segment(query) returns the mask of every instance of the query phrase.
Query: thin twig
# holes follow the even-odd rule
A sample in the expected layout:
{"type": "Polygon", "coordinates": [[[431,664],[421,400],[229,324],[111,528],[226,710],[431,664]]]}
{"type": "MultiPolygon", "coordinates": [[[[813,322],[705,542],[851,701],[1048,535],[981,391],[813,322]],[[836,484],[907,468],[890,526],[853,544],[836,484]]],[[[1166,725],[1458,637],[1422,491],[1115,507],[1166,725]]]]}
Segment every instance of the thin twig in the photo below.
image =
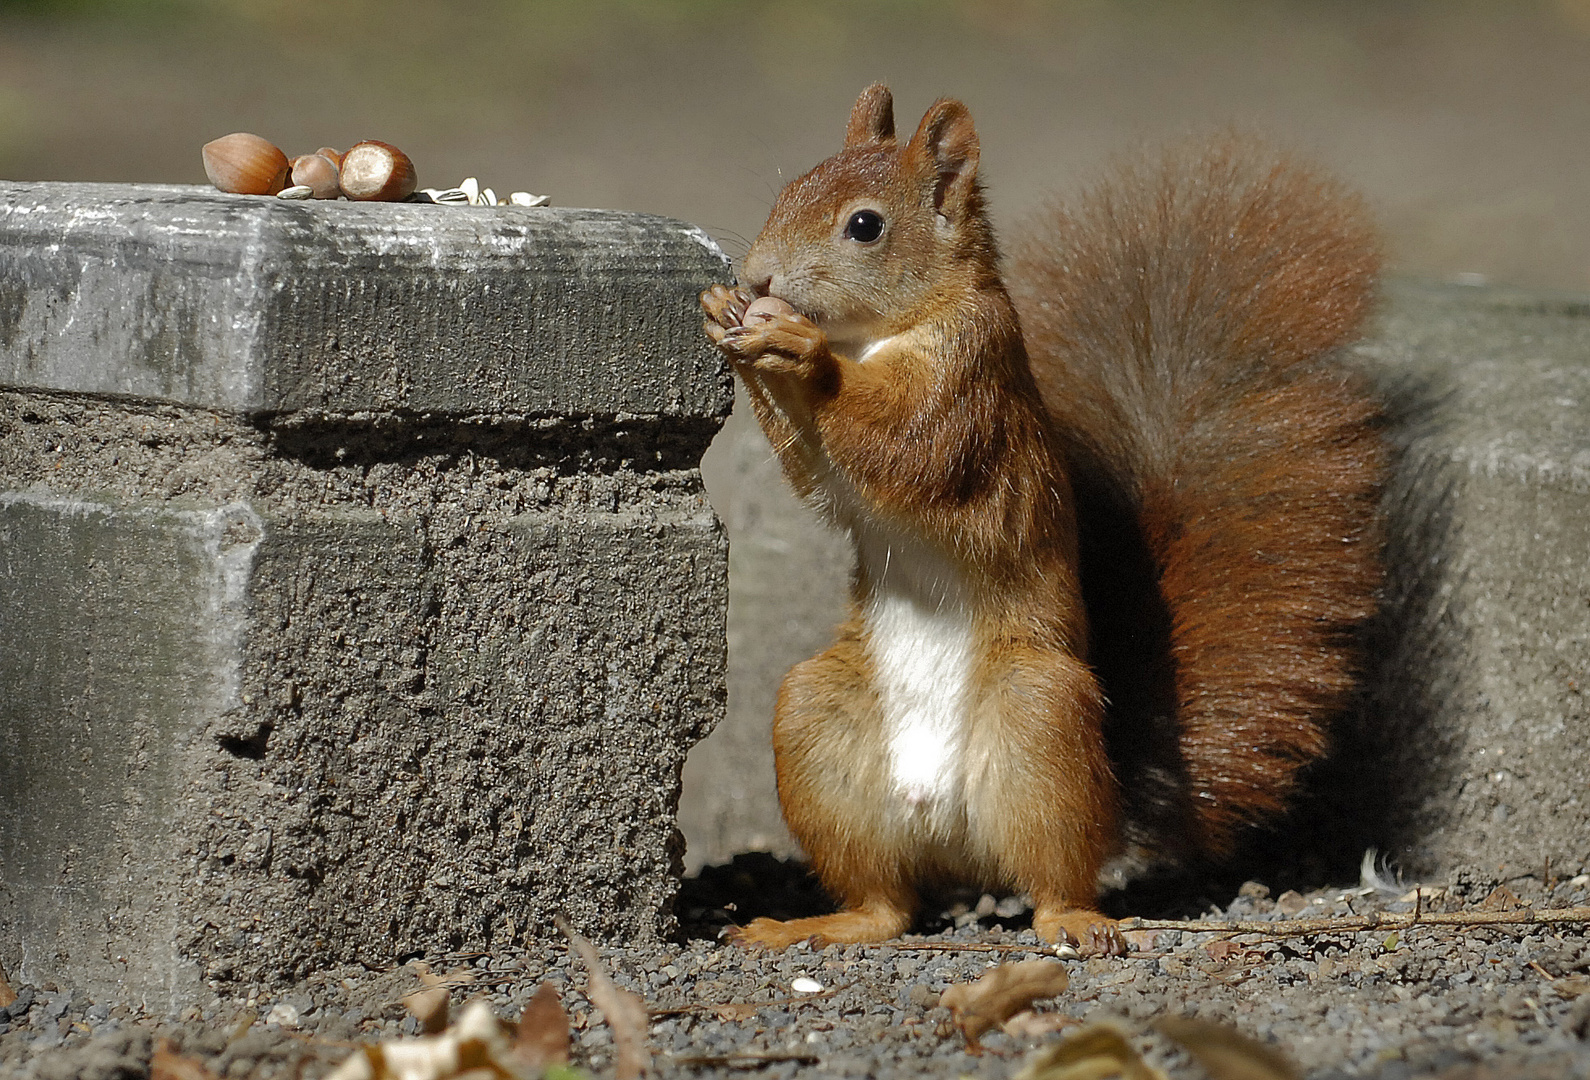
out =
{"type": "MultiPolygon", "coordinates": [[[[1417,926],[1555,925],[1590,922],[1590,906],[1538,910],[1520,908],[1498,911],[1430,912],[1422,908],[1423,890],[1417,891],[1413,913],[1379,913],[1270,921],[1244,920],[1159,920],[1130,917],[1119,922],[1121,930],[1175,930],[1203,934],[1287,937],[1328,933],[1402,929],[1417,926]]],[[[1049,944],[966,942],[906,942],[890,941],[869,947],[907,951],[1011,953],[1027,952],[1047,956],[1055,955],[1057,947],[1049,944]]],[[[1157,958],[1165,953],[1127,953],[1125,958],[1157,958]]]]}
{"type": "Polygon", "coordinates": [[[778,999],[762,1002],[694,1003],[687,1005],[663,1008],[649,1009],[649,1016],[656,1018],[683,1015],[696,1015],[716,1012],[727,1009],[735,1010],[749,1008],[759,1009],[796,1005],[833,998],[843,987],[833,987],[827,990],[798,997],[778,999]]]}
{"type": "MultiPolygon", "coordinates": [[[[891,942],[875,947],[908,950],[963,952],[1030,953],[1046,958],[1072,959],[1076,956],[1057,956],[1055,945],[1041,944],[1030,944],[968,943],[964,944],[942,943],[905,943],[891,942]]],[[[1117,959],[1142,959],[1155,960],[1174,954],[1170,951],[1128,952],[1117,959]]]]}
{"type": "Polygon", "coordinates": [[[737,1065],[757,1065],[774,1063],[791,1062],[814,1065],[819,1064],[821,1059],[816,1054],[802,1053],[741,1053],[721,1055],[683,1056],[669,1058],[673,1064],[688,1067],[731,1067],[737,1065]]]}
{"type": "Polygon", "coordinates": [[[1056,946],[1045,944],[924,942],[916,943],[886,942],[876,947],[904,950],[926,951],[1003,952],[1031,952],[1046,955],[1053,955],[1056,946]]]}
{"type": "Polygon", "coordinates": [[[334,1039],[288,1030],[283,1030],[282,1034],[314,1050],[322,1050],[329,1052],[334,1050],[344,1052],[357,1049],[366,1044],[355,1041],[334,1039]]]}
{"type": "Polygon", "coordinates": [[[1590,907],[1536,910],[1524,908],[1499,911],[1485,911],[1386,913],[1371,912],[1361,916],[1339,916],[1271,921],[1223,920],[1170,920],[1126,919],[1121,922],[1122,930],[1178,930],[1196,933],[1238,933],[1280,937],[1427,926],[1549,925],[1590,922],[1590,907]]]}

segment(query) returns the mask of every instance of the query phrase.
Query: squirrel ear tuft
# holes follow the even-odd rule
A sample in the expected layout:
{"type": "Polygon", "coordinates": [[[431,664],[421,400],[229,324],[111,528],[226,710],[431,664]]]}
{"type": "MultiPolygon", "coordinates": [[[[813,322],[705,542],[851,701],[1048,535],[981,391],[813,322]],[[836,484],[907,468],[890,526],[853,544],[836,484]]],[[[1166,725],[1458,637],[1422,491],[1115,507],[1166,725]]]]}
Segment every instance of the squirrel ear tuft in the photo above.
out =
{"type": "Polygon", "coordinates": [[[978,139],[969,110],[960,101],[941,99],[932,106],[924,116],[907,149],[907,154],[935,177],[933,198],[935,209],[953,218],[963,210],[975,189],[980,152],[978,139]]]}
{"type": "Polygon", "coordinates": [[[895,130],[892,95],[887,86],[881,83],[874,83],[866,88],[857,99],[848,122],[844,146],[850,147],[876,143],[891,143],[895,141],[895,130]]]}

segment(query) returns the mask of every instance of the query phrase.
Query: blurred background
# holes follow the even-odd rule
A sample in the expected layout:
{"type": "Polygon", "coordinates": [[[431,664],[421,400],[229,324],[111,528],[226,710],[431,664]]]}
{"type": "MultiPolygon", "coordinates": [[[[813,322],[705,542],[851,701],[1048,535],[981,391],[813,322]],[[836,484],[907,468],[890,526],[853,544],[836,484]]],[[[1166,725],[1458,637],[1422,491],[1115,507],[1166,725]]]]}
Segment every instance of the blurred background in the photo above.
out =
{"type": "MultiPolygon", "coordinates": [[[[379,137],[410,153],[424,186],[449,187],[470,174],[496,189],[547,193],[554,204],[655,212],[698,223],[739,255],[782,184],[837,148],[851,101],[869,81],[890,83],[904,129],[940,94],[963,98],[976,116],[996,225],[1009,236],[1044,196],[1080,184],[1114,152],[1169,137],[1235,125],[1307,153],[1364,191],[1383,224],[1392,271],[1423,278],[1590,292],[1590,0],[668,0],[0,0],[0,179],[204,182],[198,147],[227,131],[254,131],[293,154],[379,137]]],[[[740,408],[704,464],[710,493],[731,534],[731,717],[687,766],[683,818],[694,866],[749,848],[790,849],[778,819],[766,739],[778,675],[822,644],[838,614],[849,553],[783,494],[765,445],[740,408]]]]}
{"type": "Polygon", "coordinates": [[[499,0],[0,0],[0,178],[203,182],[198,146],[231,130],[255,131],[294,154],[375,137],[402,146],[417,163],[423,186],[447,186],[470,174],[497,188],[549,193],[554,203],[651,211],[697,222],[733,247],[754,234],[779,185],[837,147],[850,102],[865,83],[885,79],[895,90],[904,127],[940,94],[963,98],[977,117],[997,222],[1007,232],[1046,193],[1075,183],[1110,153],[1139,141],[1227,124],[1261,131],[1319,158],[1368,193],[1385,224],[1394,267],[1421,276],[1474,275],[1510,284],[1590,290],[1590,0],[499,0]]]}

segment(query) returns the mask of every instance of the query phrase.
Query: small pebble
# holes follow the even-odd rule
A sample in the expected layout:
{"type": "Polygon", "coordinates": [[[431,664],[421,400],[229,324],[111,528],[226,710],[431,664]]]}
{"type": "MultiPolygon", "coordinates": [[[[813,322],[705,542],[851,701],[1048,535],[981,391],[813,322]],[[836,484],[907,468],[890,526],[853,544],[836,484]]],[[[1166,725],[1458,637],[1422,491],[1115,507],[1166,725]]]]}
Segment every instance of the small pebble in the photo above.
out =
{"type": "Polygon", "coordinates": [[[821,992],[823,988],[822,984],[815,980],[808,977],[801,977],[795,979],[791,985],[794,992],[802,994],[812,994],[821,992]]]}

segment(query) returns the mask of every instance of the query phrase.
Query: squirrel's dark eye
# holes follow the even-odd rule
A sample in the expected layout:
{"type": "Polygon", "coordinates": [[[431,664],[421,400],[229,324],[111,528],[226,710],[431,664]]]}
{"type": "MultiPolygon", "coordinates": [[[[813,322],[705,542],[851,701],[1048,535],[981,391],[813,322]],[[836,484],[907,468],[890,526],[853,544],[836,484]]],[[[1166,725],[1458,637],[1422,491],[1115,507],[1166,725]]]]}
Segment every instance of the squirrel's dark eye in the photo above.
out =
{"type": "Polygon", "coordinates": [[[882,234],[884,227],[884,219],[873,210],[861,210],[849,216],[844,233],[845,237],[864,244],[876,241],[882,234]]]}

